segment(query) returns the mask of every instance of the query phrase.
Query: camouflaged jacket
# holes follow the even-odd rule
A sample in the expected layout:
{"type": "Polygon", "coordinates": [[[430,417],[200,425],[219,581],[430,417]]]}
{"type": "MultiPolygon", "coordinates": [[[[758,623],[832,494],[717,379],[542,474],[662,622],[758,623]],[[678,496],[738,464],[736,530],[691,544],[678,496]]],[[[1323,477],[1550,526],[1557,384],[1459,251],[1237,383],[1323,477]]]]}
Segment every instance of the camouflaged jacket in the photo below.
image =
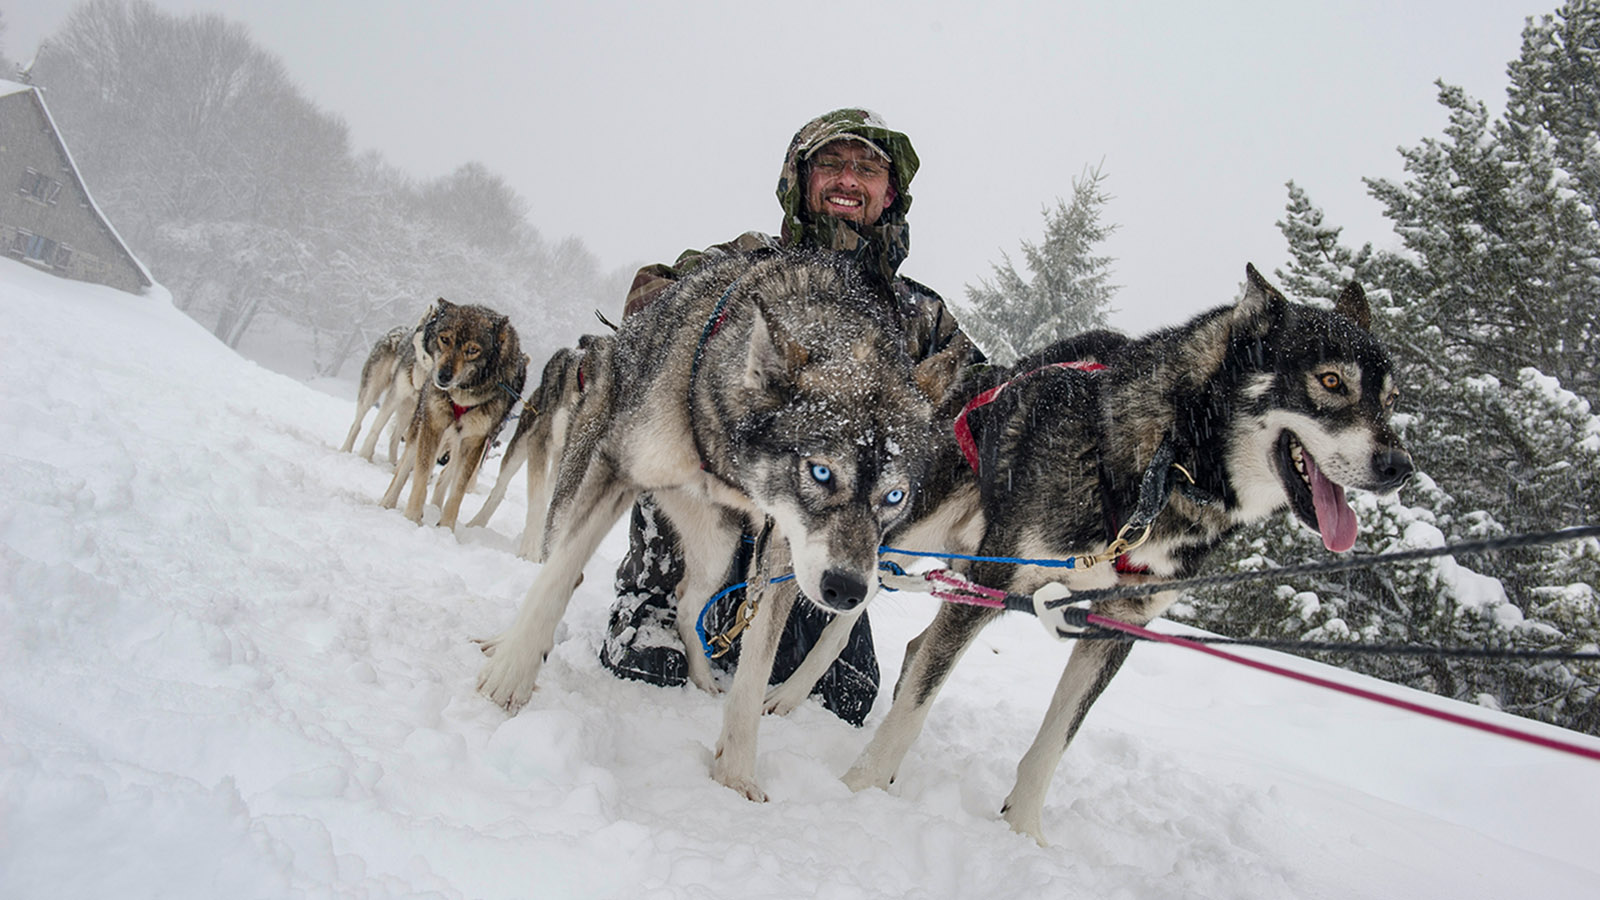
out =
{"type": "Polygon", "coordinates": [[[859,109],[840,109],[809,122],[794,135],[786,152],[776,192],[783,214],[779,237],[752,231],[702,251],[686,250],[672,265],[656,264],[640,268],[629,291],[624,315],[630,315],[660,295],[670,285],[703,263],[733,253],[773,251],[792,246],[814,246],[837,250],[857,257],[866,269],[892,285],[907,325],[907,351],[913,360],[921,360],[960,340],[968,345],[974,362],[983,358],[947,311],[944,301],[934,290],[896,273],[909,252],[909,228],[905,218],[912,199],[908,187],[920,164],[908,136],[889,129],[874,113],[859,109]],[[811,151],[842,136],[870,142],[889,157],[896,198],[872,227],[824,216],[812,216],[805,208],[805,160],[811,151]]]}

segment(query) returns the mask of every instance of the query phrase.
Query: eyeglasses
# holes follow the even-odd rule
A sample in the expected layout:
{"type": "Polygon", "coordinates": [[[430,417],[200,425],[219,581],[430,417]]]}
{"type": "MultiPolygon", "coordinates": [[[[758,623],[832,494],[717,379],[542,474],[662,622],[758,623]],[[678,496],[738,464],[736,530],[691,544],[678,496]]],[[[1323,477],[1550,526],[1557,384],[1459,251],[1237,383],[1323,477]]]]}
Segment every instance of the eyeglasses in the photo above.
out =
{"type": "Polygon", "coordinates": [[[822,156],[811,161],[811,167],[829,177],[840,175],[847,169],[853,170],[857,176],[866,179],[873,179],[885,176],[889,173],[889,165],[876,159],[850,159],[833,156],[822,156]]]}

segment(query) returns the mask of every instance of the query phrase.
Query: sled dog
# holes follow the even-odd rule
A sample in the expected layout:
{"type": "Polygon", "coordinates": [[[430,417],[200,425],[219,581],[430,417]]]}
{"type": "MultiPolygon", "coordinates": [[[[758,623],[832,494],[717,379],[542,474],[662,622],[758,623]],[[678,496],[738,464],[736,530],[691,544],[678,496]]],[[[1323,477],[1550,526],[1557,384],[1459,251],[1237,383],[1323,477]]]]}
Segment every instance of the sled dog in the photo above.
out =
{"type": "Polygon", "coordinates": [[[515,430],[504,451],[497,479],[480,512],[466,524],[470,527],[485,527],[502,501],[511,480],[524,464],[528,466],[526,520],[518,551],[519,556],[537,562],[543,562],[543,537],[554,466],[559,461],[571,417],[585,380],[582,369],[585,350],[596,342],[614,340],[609,337],[589,335],[580,339],[580,348],[561,348],[546,362],[539,386],[523,405],[515,430]]]}
{"type": "Polygon", "coordinates": [[[406,446],[381,505],[394,509],[408,480],[414,479],[404,514],[413,521],[421,523],[430,474],[443,444],[449,444],[451,462],[440,477],[448,480],[439,525],[453,529],[465,492],[472,485],[486,449],[521,394],[525,382],[527,358],[521,351],[516,331],[507,317],[481,305],[459,305],[440,298],[422,327],[418,357],[433,360],[431,373],[421,388],[406,435],[406,446]]]}
{"type": "MultiPolygon", "coordinates": [[[[583,566],[606,533],[642,491],[650,491],[679,528],[686,565],[679,606],[697,611],[722,584],[747,518],[762,531],[750,574],[751,594],[758,600],[724,709],[712,777],[753,800],[766,799],[755,780],[756,735],[777,641],[798,587],[808,600],[832,612],[859,609],[877,592],[877,552],[882,535],[907,509],[932,444],[930,398],[944,391],[920,389],[905,350],[898,310],[846,257],[812,251],[730,257],[695,271],[644,310],[624,320],[604,363],[593,366],[572,418],[547,519],[544,564],[509,629],[481,644],[488,657],[477,686],[490,699],[514,713],[528,701],[583,566]],[[792,560],[794,581],[768,588],[766,575],[786,572],[792,560]]],[[[698,646],[691,615],[678,616],[686,647],[698,646]]],[[[691,665],[707,661],[690,652],[691,665]]]]}
{"type": "MultiPolygon", "coordinates": [[[[1389,420],[1397,389],[1389,356],[1370,332],[1367,300],[1358,284],[1348,286],[1333,312],[1290,302],[1249,266],[1246,293],[1236,305],[1206,311],[1186,324],[1132,340],[1097,332],[1046,349],[1004,373],[972,375],[950,393],[940,415],[963,426],[946,431],[920,502],[890,546],[1002,557],[1063,559],[1104,552],[1141,507],[1141,484],[1149,473],[1159,505],[1146,541],[1116,561],[1069,569],[976,562],[965,573],[978,584],[1029,595],[1055,580],[1072,590],[1100,589],[1136,580],[1187,577],[1230,530],[1287,506],[1336,553],[1353,546],[1359,526],[1344,496],[1347,487],[1386,494],[1403,486],[1414,468],[1389,420]]],[[[843,780],[853,789],[889,786],[951,669],[995,610],[945,603],[927,629],[911,642],[890,712],[843,780]]],[[[1013,829],[1044,843],[1040,817],[1048,782],[1089,708],[1123,663],[1131,645],[1112,641],[1077,641],[1050,705],[1001,813],[1013,829]]],[[[1092,613],[1141,625],[1163,613],[1176,595],[1167,593],[1095,602],[1092,613]]]]}
{"type": "MultiPolygon", "coordinates": [[[[356,414],[340,452],[352,452],[367,410],[384,402],[392,391],[401,347],[409,342],[413,328],[402,325],[389,330],[374,343],[363,365],[359,382],[356,414]]],[[[379,432],[387,421],[387,415],[374,422],[373,433],[379,432]]]]}
{"type": "Polygon", "coordinates": [[[342,450],[348,453],[352,448],[366,410],[377,403],[379,410],[359,454],[369,462],[373,458],[379,437],[392,418],[396,423],[391,433],[389,457],[391,465],[397,462],[399,444],[407,428],[421,388],[431,373],[433,362],[422,350],[422,338],[427,322],[436,312],[436,304],[429,303],[414,326],[396,326],[375,344],[363,368],[357,403],[357,415],[342,450]]]}

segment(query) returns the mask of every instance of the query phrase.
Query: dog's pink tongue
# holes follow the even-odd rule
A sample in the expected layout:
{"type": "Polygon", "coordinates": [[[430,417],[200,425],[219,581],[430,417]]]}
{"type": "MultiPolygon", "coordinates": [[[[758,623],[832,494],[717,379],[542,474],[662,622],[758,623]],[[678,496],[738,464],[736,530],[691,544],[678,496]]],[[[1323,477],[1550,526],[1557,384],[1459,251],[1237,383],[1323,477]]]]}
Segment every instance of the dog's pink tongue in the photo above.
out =
{"type": "Polygon", "coordinates": [[[1319,529],[1326,548],[1334,552],[1346,552],[1353,546],[1358,532],[1358,525],[1354,512],[1347,503],[1343,487],[1334,483],[1322,474],[1309,453],[1303,453],[1303,459],[1313,496],[1314,507],[1318,520],[1319,529]]]}

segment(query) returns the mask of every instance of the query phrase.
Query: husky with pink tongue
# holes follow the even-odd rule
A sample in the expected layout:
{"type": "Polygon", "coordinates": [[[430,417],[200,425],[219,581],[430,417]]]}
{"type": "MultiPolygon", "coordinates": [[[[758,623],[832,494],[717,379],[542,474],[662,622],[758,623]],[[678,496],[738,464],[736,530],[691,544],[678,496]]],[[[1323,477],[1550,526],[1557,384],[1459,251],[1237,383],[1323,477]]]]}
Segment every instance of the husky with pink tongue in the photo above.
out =
{"type": "MultiPolygon", "coordinates": [[[[1413,462],[1389,422],[1398,391],[1388,354],[1370,332],[1369,306],[1360,285],[1350,284],[1331,310],[1289,301],[1249,266],[1245,293],[1237,303],[1205,312],[1185,324],[1133,339],[1110,332],[1093,332],[1047,347],[1011,367],[970,373],[945,400],[939,417],[952,425],[909,516],[885,542],[894,547],[1000,558],[1067,558],[1106,554],[1105,562],[1068,569],[989,562],[957,563],[978,584],[1022,594],[1105,588],[1131,581],[1190,576],[1229,531],[1287,506],[1336,553],[1356,544],[1359,524],[1344,495],[1347,487],[1382,493],[1395,491],[1412,475],[1413,462]],[[1111,549],[1119,534],[1137,546],[1111,549]]],[[[946,603],[927,630],[910,644],[891,711],[844,780],[854,789],[888,787],[950,670],[995,610],[946,603]]],[[[1001,812],[1014,829],[1043,841],[1040,822],[1046,787],[1089,707],[1121,666],[1131,645],[1114,641],[1077,641],[1035,742],[1018,766],[1017,781],[1001,812]]],[[[1176,595],[1165,593],[1095,602],[1092,613],[1141,625],[1163,613],[1176,595]]]]}

